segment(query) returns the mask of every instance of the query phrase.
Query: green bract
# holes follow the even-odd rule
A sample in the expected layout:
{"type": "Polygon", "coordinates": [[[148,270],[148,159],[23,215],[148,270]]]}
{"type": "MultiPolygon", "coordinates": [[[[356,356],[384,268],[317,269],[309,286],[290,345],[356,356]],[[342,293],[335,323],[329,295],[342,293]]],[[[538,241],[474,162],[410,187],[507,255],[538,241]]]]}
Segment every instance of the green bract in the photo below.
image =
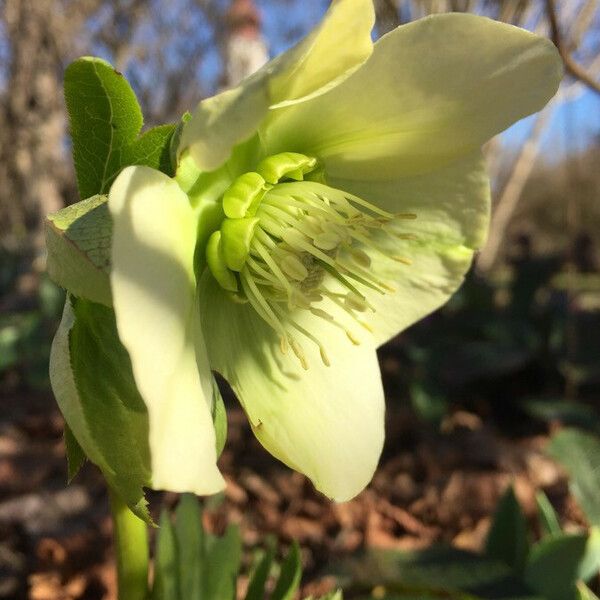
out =
{"type": "MultiPolygon", "coordinates": [[[[367,484],[376,468],[384,438],[384,400],[376,354],[377,347],[445,302],[461,283],[476,249],[485,239],[489,213],[489,185],[480,152],[481,144],[517,120],[540,109],[556,91],[561,75],[560,59],[551,42],[514,27],[466,14],[443,14],[402,26],[372,45],[373,6],[370,0],[335,0],[319,27],[305,40],[235,88],[201,102],[180,133],[175,179],[148,166],[130,166],[121,171],[109,191],[108,206],[112,220],[110,288],[118,335],[128,353],[135,384],[147,408],[151,485],[157,488],[210,494],[224,487],[216,465],[212,368],[224,376],[237,394],[258,439],[274,456],[310,477],[317,488],[337,501],[351,498],[367,484]]],[[[64,259],[58,251],[50,262],[64,259]]],[[[85,285],[73,293],[85,295],[85,285]]]]}

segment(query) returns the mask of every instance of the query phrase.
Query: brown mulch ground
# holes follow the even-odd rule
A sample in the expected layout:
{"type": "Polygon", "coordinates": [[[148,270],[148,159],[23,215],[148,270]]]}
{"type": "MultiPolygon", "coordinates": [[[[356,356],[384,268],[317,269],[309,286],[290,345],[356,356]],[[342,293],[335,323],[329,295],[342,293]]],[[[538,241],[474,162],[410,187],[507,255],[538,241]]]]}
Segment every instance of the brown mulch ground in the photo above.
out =
{"type": "MultiPolygon", "coordinates": [[[[351,502],[335,505],[314,491],[305,479],[272,459],[255,441],[239,408],[229,410],[229,441],[220,462],[228,483],[222,503],[205,512],[206,527],[218,533],[229,523],[239,523],[248,549],[261,544],[270,533],[285,545],[296,538],[302,546],[305,569],[305,592],[323,592],[335,584],[322,574],[329,561],[371,547],[418,549],[442,540],[467,549],[481,549],[495,505],[508,484],[513,481],[518,498],[534,523],[536,489],[545,490],[567,527],[582,518],[568,493],[565,475],[542,453],[548,437],[539,432],[508,439],[474,414],[458,410],[446,419],[440,430],[420,424],[406,409],[388,410],[387,441],[380,467],[368,489],[351,502]]],[[[69,488],[66,484],[62,420],[50,395],[6,394],[0,400],[0,599],[65,600],[107,600],[116,598],[110,541],[111,528],[103,482],[94,466],[87,465],[69,488]]],[[[151,494],[152,510],[158,510],[162,502],[175,503],[175,495],[151,494]]]]}

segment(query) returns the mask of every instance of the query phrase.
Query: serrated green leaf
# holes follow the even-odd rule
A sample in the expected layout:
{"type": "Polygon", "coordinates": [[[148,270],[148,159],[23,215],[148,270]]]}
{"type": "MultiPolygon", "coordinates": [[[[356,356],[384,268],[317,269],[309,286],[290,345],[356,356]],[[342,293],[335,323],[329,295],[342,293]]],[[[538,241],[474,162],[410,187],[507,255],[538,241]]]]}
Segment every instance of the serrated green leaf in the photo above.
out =
{"type": "Polygon", "coordinates": [[[139,137],[136,141],[127,148],[123,156],[122,167],[130,165],[145,165],[156,169],[170,176],[174,176],[175,172],[170,155],[171,140],[176,128],[176,124],[165,124],[150,129],[139,137]]]}
{"type": "Polygon", "coordinates": [[[85,453],[77,441],[70,428],[66,422],[64,428],[64,439],[66,452],[68,471],[68,482],[70,483],[77,474],[85,462],[86,458],[85,453]]]}
{"type": "Polygon", "coordinates": [[[299,587],[302,571],[300,551],[297,543],[294,541],[281,567],[281,571],[274,590],[271,596],[271,600],[291,600],[299,587]]]}
{"type": "Polygon", "coordinates": [[[206,536],[205,565],[203,581],[203,598],[218,600],[235,600],[236,594],[236,582],[240,566],[242,545],[239,527],[230,524],[223,537],[206,536]]]}
{"type": "Polygon", "coordinates": [[[174,529],[168,512],[165,509],[161,514],[156,544],[155,567],[154,581],[151,598],[153,600],[180,600],[181,597],[179,592],[178,549],[174,529]]]}
{"type": "Polygon", "coordinates": [[[89,429],[103,455],[114,471],[117,484],[116,491],[131,505],[138,502],[143,495],[142,487],[150,482],[150,452],[148,444],[148,417],[146,407],[135,385],[129,356],[119,340],[113,311],[101,305],[74,298],[72,302],[75,320],[70,336],[71,362],[89,429]]]}
{"type": "Polygon", "coordinates": [[[106,307],[68,296],[62,320],[53,343],[50,360],[50,372],[52,387],[61,411],[79,444],[86,454],[102,471],[110,485],[139,517],[151,523],[142,488],[150,481],[147,412],[134,384],[129,358],[118,338],[113,312],[106,307]]]}
{"type": "Polygon", "coordinates": [[[583,509],[590,524],[600,526],[600,440],[595,436],[573,429],[565,429],[556,435],[551,441],[548,450],[551,456],[565,467],[571,477],[570,484],[571,491],[583,509]]]}
{"type": "Polygon", "coordinates": [[[73,143],[73,153],[80,195],[82,199],[98,194],[107,193],[112,183],[122,168],[132,164],[143,164],[173,175],[168,144],[176,126],[169,125],[154,129],[138,138],[143,124],[143,116],[136,97],[127,80],[107,62],[95,57],[83,57],[70,64],[65,73],[64,89],[73,143]]]}
{"type": "Polygon", "coordinates": [[[53,281],[70,292],[75,296],[108,306],[112,305],[109,277],[112,224],[107,207],[107,195],[96,195],[68,207],[46,217],[46,243],[48,252],[47,265],[48,272],[53,281]]]}
{"type": "Polygon", "coordinates": [[[84,57],[73,62],[66,68],[64,83],[65,100],[69,116],[70,131],[73,142],[73,153],[80,197],[84,199],[97,194],[106,193],[123,164],[122,157],[124,150],[137,136],[143,124],[143,116],[135,95],[125,78],[107,62],[93,57],[84,57]]]}
{"type": "Polygon", "coordinates": [[[204,545],[204,533],[201,522],[201,512],[199,502],[193,494],[183,494],[175,512],[175,532],[178,550],[179,563],[178,570],[181,598],[188,599],[202,598],[202,576],[205,562],[204,545]]]}
{"type": "Polygon", "coordinates": [[[245,598],[245,600],[263,600],[265,596],[265,587],[271,568],[275,554],[275,548],[271,545],[266,551],[251,577],[245,598]]]}
{"type": "Polygon", "coordinates": [[[487,538],[485,552],[490,558],[500,560],[519,573],[523,571],[529,548],[527,537],[527,523],[521,507],[516,498],[511,485],[505,493],[498,504],[492,525],[487,538]]]}
{"type": "Polygon", "coordinates": [[[539,520],[543,535],[548,536],[560,535],[562,532],[558,518],[547,496],[542,490],[536,493],[536,501],[538,509],[539,520]]]}
{"type": "Polygon", "coordinates": [[[534,590],[549,600],[569,600],[575,597],[576,583],[580,575],[580,567],[585,556],[588,539],[586,535],[564,535],[544,539],[532,547],[525,571],[525,582],[534,590]]]}
{"type": "Polygon", "coordinates": [[[53,341],[50,358],[50,377],[53,391],[62,413],[70,429],[89,458],[104,471],[111,475],[112,471],[91,434],[86,419],[81,399],[77,390],[71,362],[71,355],[69,338],[75,319],[71,303],[71,299],[68,295],[65,305],[61,322],[53,341]]]}
{"type": "Polygon", "coordinates": [[[192,116],[190,112],[186,111],[182,116],[180,120],[176,125],[173,133],[170,140],[170,146],[169,150],[171,165],[176,166],[178,161],[177,157],[179,145],[181,138],[183,130],[184,125],[190,120],[192,116]]]}
{"type": "Polygon", "coordinates": [[[48,252],[48,272],[53,280],[76,296],[109,306],[112,302],[109,281],[112,224],[106,206],[106,196],[114,179],[126,165],[146,165],[170,175],[174,173],[170,155],[170,144],[176,125],[165,125],[154,128],[139,136],[143,122],[142,114],[134,93],[127,81],[106,62],[100,59],[87,57],[77,60],[68,67],[65,74],[65,94],[73,143],[73,153],[81,202],[49,216],[46,223],[46,233],[48,252]]]}

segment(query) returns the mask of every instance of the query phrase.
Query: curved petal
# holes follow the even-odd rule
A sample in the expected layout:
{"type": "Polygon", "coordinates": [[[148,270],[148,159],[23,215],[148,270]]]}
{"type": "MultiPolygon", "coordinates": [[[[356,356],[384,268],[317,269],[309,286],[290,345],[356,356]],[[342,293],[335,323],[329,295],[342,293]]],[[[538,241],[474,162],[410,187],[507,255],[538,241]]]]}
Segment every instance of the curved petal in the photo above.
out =
{"type": "Polygon", "coordinates": [[[394,230],[409,239],[386,237],[381,240],[389,249],[388,256],[372,254],[372,269],[395,288],[397,292],[383,296],[362,288],[376,311],[369,318],[378,345],[384,343],[398,333],[444,304],[462,283],[471,264],[474,252],[485,243],[489,223],[490,201],[489,181],[481,153],[477,152],[431,173],[384,182],[358,182],[350,180],[336,180],[335,186],[353,193],[393,213],[413,213],[417,218],[409,220],[398,220],[394,225],[394,230]],[[392,254],[408,259],[409,265],[390,260],[392,254]]]}
{"type": "Polygon", "coordinates": [[[372,344],[353,346],[343,333],[327,324],[322,331],[316,331],[314,323],[304,321],[304,315],[298,315],[298,322],[307,327],[324,341],[332,363],[330,367],[324,366],[317,350],[307,342],[304,347],[309,368],[305,372],[293,354],[282,354],[277,334],[265,324],[249,304],[239,305],[229,300],[207,272],[200,281],[202,326],[205,332],[212,367],[226,377],[243,405],[256,436],[269,452],[289,466],[307,475],[318,490],[338,501],[348,500],[360,492],[370,480],[376,468],[384,440],[384,397],[375,350],[372,344]]]}
{"type": "Polygon", "coordinates": [[[365,61],[372,51],[370,32],[374,23],[374,12],[372,0],[335,0],[317,28],[296,46],[269,63],[237,87],[200,102],[191,119],[184,127],[179,148],[180,153],[188,149],[200,169],[210,171],[220,166],[229,156],[233,147],[251,136],[268,114],[269,108],[299,102],[325,92],[348,76],[365,61]]]}
{"type": "Polygon", "coordinates": [[[271,69],[269,85],[272,109],[280,108],[308,100],[324,93],[337,85],[362,65],[372,52],[373,47],[371,32],[375,23],[375,13],[372,0],[334,0],[319,26],[302,42],[289,52],[274,61],[274,68],[271,69]]]}
{"type": "Polygon", "coordinates": [[[193,272],[193,257],[196,238],[196,220],[187,198],[174,181],[165,175],[146,166],[127,167],[114,182],[109,195],[109,207],[114,225],[112,255],[111,283],[119,336],[130,356],[136,384],[148,408],[152,479],[152,487],[181,492],[188,491],[200,494],[212,494],[224,488],[224,481],[216,466],[215,434],[211,416],[213,394],[212,381],[200,328],[193,272]]]}
{"type": "Polygon", "coordinates": [[[400,27],[378,40],[369,59],[350,77],[326,94],[284,110],[260,133],[266,152],[296,151],[323,158],[328,175],[359,179],[375,180],[430,171],[478,148],[488,139],[518,120],[540,109],[556,92],[562,73],[562,64],[555,48],[550,41],[515,27],[474,15],[453,13],[433,16],[400,27]]]}

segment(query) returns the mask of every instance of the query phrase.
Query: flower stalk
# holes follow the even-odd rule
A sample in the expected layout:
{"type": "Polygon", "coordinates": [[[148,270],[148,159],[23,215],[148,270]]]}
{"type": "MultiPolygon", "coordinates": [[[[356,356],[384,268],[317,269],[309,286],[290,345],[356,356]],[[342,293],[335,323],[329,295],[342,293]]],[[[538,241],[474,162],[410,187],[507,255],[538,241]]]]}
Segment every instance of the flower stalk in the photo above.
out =
{"type": "Polygon", "coordinates": [[[110,507],[113,520],[114,539],[117,566],[118,596],[119,600],[146,600],[148,596],[148,573],[149,555],[148,534],[146,524],[132,512],[118,494],[109,488],[110,507]]]}

